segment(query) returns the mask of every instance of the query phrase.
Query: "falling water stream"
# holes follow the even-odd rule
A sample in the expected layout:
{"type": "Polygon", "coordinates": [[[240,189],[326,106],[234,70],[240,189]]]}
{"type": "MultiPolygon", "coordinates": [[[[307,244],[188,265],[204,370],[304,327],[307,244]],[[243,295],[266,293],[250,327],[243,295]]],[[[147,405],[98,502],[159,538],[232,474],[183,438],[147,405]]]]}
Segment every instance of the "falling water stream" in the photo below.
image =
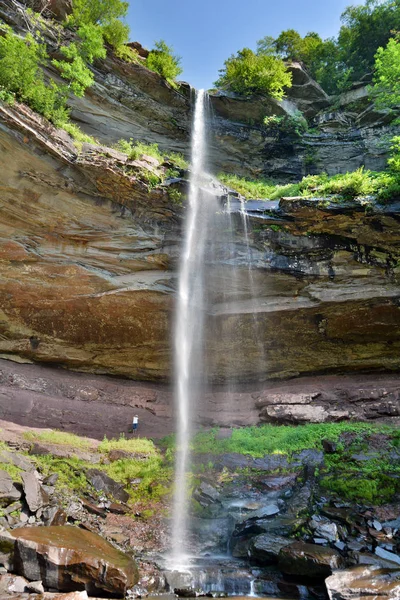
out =
{"type": "Polygon", "coordinates": [[[191,156],[191,166],[188,213],[185,225],[184,246],[180,264],[178,297],[175,326],[175,393],[177,413],[177,450],[176,454],[172,541],[172,563],[174,568],[181,569],[188,565],[185,546],[188,530],[188,504],[186,475],[188,470],[190,437],[191,433],[190,414],[200,387],[202,378],[202,356],[205,304],[204,284],[205,254],[209,225],[217,206],[216,196],[203,188],[206,168],[206,117],[208,97],[202,89],[196,95],[192,133],[191,156]]]}

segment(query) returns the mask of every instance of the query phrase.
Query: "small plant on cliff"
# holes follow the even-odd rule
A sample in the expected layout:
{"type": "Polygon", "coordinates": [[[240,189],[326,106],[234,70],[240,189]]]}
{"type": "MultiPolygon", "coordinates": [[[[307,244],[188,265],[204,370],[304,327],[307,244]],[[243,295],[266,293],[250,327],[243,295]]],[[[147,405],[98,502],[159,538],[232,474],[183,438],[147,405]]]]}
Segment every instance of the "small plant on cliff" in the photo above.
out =
{"type": "Polygon", "coordinates": [[[285,64],[280,58],[266,54],[255,53],[250,48],[245,48],[225,61],[224,67],[220,72],[220,76],[215,85],[217,88],[222,89],[246,96],[257,94],[264,94],[280,100],[284,97],[284,88],[290,88],[292,84],[292,76],[285,64]]]}
{"type": "Polygon", "coordinates": [[[293,115],[276,116],[278,115],[269,116],[264,118],[264,125],[269,129],[275,130],[280,133],[301,137],[305,133],[308,131],[308,124],[302,113],[299,112],[293,115]]]}
{"type": "Polygon", "coordinates": [[[181,58],[173,54],[173,50],[172,47],[168,46],[164,40],[161,40],[157,42],[156,41],[154,49],[149,54],[146,60],[146,64],[148,68],[158,73],[167,80],[170,84],[175,85],[176,78],[182,73],[182,69],[180,65],[181,58]]]}

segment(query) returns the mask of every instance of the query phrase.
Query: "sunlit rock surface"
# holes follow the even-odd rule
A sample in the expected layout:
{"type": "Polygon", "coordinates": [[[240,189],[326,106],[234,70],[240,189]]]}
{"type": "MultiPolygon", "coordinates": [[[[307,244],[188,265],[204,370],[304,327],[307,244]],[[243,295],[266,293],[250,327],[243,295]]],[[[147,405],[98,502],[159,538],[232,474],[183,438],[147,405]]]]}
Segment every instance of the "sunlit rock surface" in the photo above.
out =
{"type": "MultiPolygon", "coordinates": [[[[0,162],[2,177],[0,216],[0,311],[0,355],[14,360],[50,363],[84,371],[122,375],[138,379],[169,381],[171,371],[171,333],[182,208],[172,203],[163,188],[150,189],[131,172],[124,172],[124,155],[85,146],[79,156],[70,140],[23,107],[1,107],[0,162]]],[[[208,370],[211,381],[249,381],[331,371],[396,370],[400,367],[400,291],[399,284],[400,230],[396,204],[366,211],[362,203],[339,204],[301,199],[283,199],[269,207],[248,205],[252,223],[250,271],[243,236],[243,227],[238,216],[231,246],[221,244],[218,261],[208,265],[210,304],[207,318],[208,370]]]]}
{"type": "Polygon", "coordinates": [[[86,590],[91,596],[100,593],[107,593],[121,596],[138,581],[138,572],[135,562],[128,556],[115,548],[108,542],[96,534],[79,528],[67,526],[43,527],[13,529],[10,536],[15,539],[13,562],[13,571],[32,581],[42,580],[45,587],[64,592],[86,590]]]}

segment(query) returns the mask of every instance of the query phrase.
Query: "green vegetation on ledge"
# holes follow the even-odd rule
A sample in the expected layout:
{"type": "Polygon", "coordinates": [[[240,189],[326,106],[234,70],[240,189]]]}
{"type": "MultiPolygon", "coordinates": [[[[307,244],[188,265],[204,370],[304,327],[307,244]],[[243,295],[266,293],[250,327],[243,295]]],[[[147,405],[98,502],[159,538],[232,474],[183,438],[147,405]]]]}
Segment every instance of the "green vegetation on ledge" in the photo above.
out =
{"type": "Polygon", "coordinates": [[[373,196],[377,201],[385,203],[400,197],[400,167],[395,139],[393,145],[394,150],[389,170],[382,172],[374,172],[361,168],[353,172],[329,177],[326,173],[318,175],[309,175],[305,177],[298,183],[277,185],[265,179],[252,180],[222,173],[218,177],[222,183],[243,195],[247,199],[266,199],[275,200],[283,197],[328,198],[335,200],[351,200],[357,198],[364,198],[373,196]]]}

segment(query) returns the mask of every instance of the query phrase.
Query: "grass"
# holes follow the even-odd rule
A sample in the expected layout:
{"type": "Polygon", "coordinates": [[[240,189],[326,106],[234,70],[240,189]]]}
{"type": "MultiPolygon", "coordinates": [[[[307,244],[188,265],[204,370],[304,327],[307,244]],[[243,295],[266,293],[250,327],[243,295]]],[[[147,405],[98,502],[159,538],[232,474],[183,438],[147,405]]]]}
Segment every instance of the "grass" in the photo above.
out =
{"type": "Polygon", "coordinates": [[[158,144],[147,144],[131,138],[130,140],[120,139],[114,148],[128,155],[128,158],[132,160],[139,159],[144,156],[149,156],[157,160],[161,164],[167,161],[171,162],[179,169],[187,169],[189,165],[187,161],[184,158],[182,154],[172,152],[168,153],[163,153],[159,148],[158,144]]]}
{"type": "Polygon", "coordinates": [[[58,445],[67,446],[73,446],[74,448],[85,449],[89,449],[93,446],[93,442],[87,438],[81,437],[71,433],[54,430],[49,431],[33,432],[25,432],[24,437],[26,440],[36,442],[41,442],[58,445]]]}
{"type": "MultiPolygon", "coordinates": [[[[290,456],[294,453],[310,448],[322,450],[322,442],[325,438],[336,443],[343,433],[356,433],[362,436],[375,432],[383,431],[395,434],[394,428],[374,425],[367,423],[350,423],[333,423],[311,424],[294,427],[290,426],[276,426],[268,424],[257,427],[248,427],[232,430],[231,438],[217,439],[218,429],[199,433],[195,437],[193,443],[193,452],[218,454],[227,453],[238,453],[252,456],[256,458],[262,457],[267,454],[284,454],[290,456]]],[[[167,446],[171,447],[174,439],[170,437],[164,440],[167,446]]]]}
{"type": "Polygon", "coordinates": [[[1,463],[0,461],[0,470],[6,471],[12,478],[14,482],[22,482],[21,475],[21,469],[12,464],[6,463],[1,463]]]}
{"type": "Polygon", "coordinates": [[[97,448],[101,452],[109,452],[113,450],[122,450],[127,452],[147,455],[152,456],[157,454],[157,450],[153,442],[145,438],[127,439],[122,435],[119,439],[114,439],[108,440],[106,436],[97,448]]]}
{"type": "Polygon", "coordinates": [[[374,195],[379,200],[384,202],[396,197],[400,197],[400,174],[393,171],[374,172],[361,168],[353,172],[333,176],[329,176],[325,173],[317,175],[309,175],[305,177],[298,183],[282,185],[277,185],[270,181],[263,179],[253,180],[222,173],[218,177],[223,184],[237,191],[247,199],[267,198],[273,200],[279,199],[283,197],[322,197],[335,196],[339,199],[350,200],[356,198],[363,198],[374,195]]]}
{"type": "Polygon", "coordinates": [[[93,137],[89,135],[84,133],[79,127],[79,126],[71,122],[67,122],[62,125],[62,128],[74,139],[75,144],[80,151],[83,143],[87,143],[97,145],[98,141],[93,137]]]}

